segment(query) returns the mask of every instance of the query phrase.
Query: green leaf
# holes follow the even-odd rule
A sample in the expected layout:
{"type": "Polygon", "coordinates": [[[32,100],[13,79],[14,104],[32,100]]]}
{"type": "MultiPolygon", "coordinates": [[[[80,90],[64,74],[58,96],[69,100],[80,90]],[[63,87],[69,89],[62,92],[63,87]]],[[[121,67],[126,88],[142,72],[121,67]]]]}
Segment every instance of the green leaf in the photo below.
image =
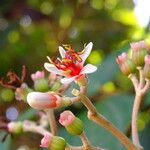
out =
{"type": "Polygon", "coordinates": [[[37,112],[38,111],[32,108],[29,108],[23,112],[19,115],[18,120],[21,121],[32,118],[37,112]]]}
{"type": "Polygon", "coordinates": [[[119,68],[115,60],[116,60],[116,56],[123,51],[124,51],[128,50],[128,46],[125,46],[125,47],[115,52],[113,52],[105,58],[106,59],[102,62],[103,63],[97,66],[97,71],[91,75],[90,75],[89,79],[90,81],[88,89],[89,94],[91,95],[97,92],[102,85],[106,82],[113,80],[114,80],[119,71],[119,68]]]}
{"type": "MultiPolygon", "coordinates": [[[[11,138],[9,134],[6,138],[7,139],[3,142],[0,142],[0,149],[3,150],[10,150],[11,138]]],[[[5,136],[6,132],[0,132],[0,140],[5,136]]]]}
{"type": "MultiPolygon", "coordinates": [[[[125,131],[130,122],[131,118],[131,114],[133,99],[134,99],[133,95],[129,95],[121,94],[120,95],[112,96],[110,96],[104,99],[101,103],[98,102],[94,105],[96,105],[98,111],[111,121],[113,124],[117,126],[120,130],[125,131]]],[[[87,115],[87,111],[83,110],[82,111],[79,115],[76,116],[78,117],[84,122],[85,130],[89,139],[93,145],[98,146],[111,150],[123,150],[125,149],[120,143],[117,139],[104,129],[99,126],[96,124],[88,120],[87,115]]],[[[65,129],[61,129],[60,134],[61,136],[65,137],[66,141],[73,145],[80,145],[81,143],[79,138],[78,137],[69,135],[65,129]]]]}
{"type": "Polygon", "coordinates": [[[148,123],[146,127],[140,134],[140,138],[141,144],[144,148],[144,150],[149,150],[150,148],[150,141],[149,143],[150,135],[150,121],[149,124],[148,123]]]}

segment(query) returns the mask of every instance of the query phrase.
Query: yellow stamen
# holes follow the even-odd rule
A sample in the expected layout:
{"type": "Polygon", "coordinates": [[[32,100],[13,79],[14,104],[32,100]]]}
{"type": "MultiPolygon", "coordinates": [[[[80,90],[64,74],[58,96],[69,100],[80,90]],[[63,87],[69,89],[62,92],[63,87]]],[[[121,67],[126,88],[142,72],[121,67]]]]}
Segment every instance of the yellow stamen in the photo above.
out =
{"type": "Polygon", "coordinates": [[[48,55],[47,57],[48,61],[53,64],[54,64],[54,63],[50,57],[48,55]]]}

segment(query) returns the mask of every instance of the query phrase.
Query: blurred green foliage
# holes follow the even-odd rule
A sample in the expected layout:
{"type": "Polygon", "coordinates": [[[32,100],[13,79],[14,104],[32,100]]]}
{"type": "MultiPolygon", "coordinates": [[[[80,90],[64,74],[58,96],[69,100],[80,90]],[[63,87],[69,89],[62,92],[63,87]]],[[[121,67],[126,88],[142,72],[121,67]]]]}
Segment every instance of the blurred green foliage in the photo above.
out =
{"type": "MultiPolygon", "coordinates": [[[[64,44],[70,44],[78,51],[82,50],[84,44],[92,41],[94,44],[93,50],[87,61],[98,66],[98,71],[92,75],[90,75],[90,84],[88,92],[92,99],[97,101],[95,104],[100,112],[106,116],[124,132],[127,130],[130,123],[131,115],[131,111],[133,100],[133,90],[131,82],[124,76],[120,73],[118,67],[115,62],[116,55],[121,52],[129,50],[129,44],[132,40],[149,39],[150,35],[147,31],[147,28],[140,27],[135,16],[133,11],[134,5],[132,1],[128,0],[26,0],[22,1],[16,0],[2,0],[0,6],[0,77],[5,76],[8,70],[12,69],[20,74],[22,65],[26,65],[28,69],[28,74],[27,81],[31,85],[30,74],[38,70],[44,69],[43,64],[47,60],[46,56],[56,57],[58,53],[58,46],[64,44]]],[[[120,150],[124,149],[116,139],[103,129],[99,130],[97,126],[87,120],[85,111],[81,111],[80,107],[74,107],[77,114],[85,123],[85,128],[88,135],[93,144],[102,146],[114,150],[120,150]]],[[[146,99],[146,103],[142,108],[142,112],[139,117],[139,126],[141,130],[141,139],[145,149],[148,150],[149,144],[148,142],[150,130],[149,119],[150,95],[148,95],[146,99]]],[[[26,150],[30,148],[34,150],[39,149],[36,142],[31,144],[31,140],[33,136],[29,135],[30,136],[16,137],[12,140],[13,149],[23,150],[19,146],[29,144],[29,146],[26,150]],[[21,140],[20,145],[17,143],[17,139],[21,140]]],[[[22,120],[32,118],[37,112],[30,108],[20,102],[13,102],[16,104],[10,103],[10,105],[15,105],[21,113],[18,120],[22,120]]],[[[11,91],[5,91],[2,88],[1,92],[0,103],[1,115],[5,116],[5,111],[8,106],[7,102],[12,100],[11,91]],[[7,92],[10,94],[6,99],[4,98],[7,92]]],[[[72,145],[80,144],[79,139],[70,136],[61,128],[61,133],[72,145]]],[[[5,142],[0,144],[0,148],[4,150],[9,150],[10,137],[9,136],[5,142]]],[[[4,132],[0,136],[3,137],[4,132]]]]}

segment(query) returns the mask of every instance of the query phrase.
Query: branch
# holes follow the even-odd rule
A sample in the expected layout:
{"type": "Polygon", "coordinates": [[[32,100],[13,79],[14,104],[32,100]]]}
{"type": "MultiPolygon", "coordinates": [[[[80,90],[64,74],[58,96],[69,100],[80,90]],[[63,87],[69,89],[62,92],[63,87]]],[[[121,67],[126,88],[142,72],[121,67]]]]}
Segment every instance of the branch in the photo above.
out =
{"type": "Polygon", "coordinates": [[[128,77],[128,79],[129,77],[132,82],[134,86],[135,92],[137,90],[139,83],[139,82],[135,74],[130,74],[128,77]]]}
{"type": "Polygon", "coordinates": [[[80,97],[80,100],[85,106],[88,110],[88,118],[93,121],[100,125],[101,126],[106,129],[114,135],[128,150],[138,150],[140,149],[136,147],[125,135],[110,122],[104,117],[100,114],[98,113],[95,107],[92,103],[85,95],[81,94],[78,90],[74,89],[72,92],[74,95],[80,97]]]}
{"type": "Polygon", "coordinates": [[[50,126],[51,132],[53,135],[57,135],[57,125],[54,113],[54,110],[52,109],[47,109],[49,110],[45,110],[45,111],[47,115],[50,126]]]}
{"type": "Polygon", "coordinates": [[[23,121],[23,131],[26,132],[31,132],[38,133],[44,136],[46,134],[51,134],[49,135],[54,136],[52,134],[41,126],[36,124],[35,122],[29,121],[25,120],[27,121],[23,121]]]}
{"type": "Polygon", "coordinates": [[[142,67],[137,67],[137,68],[139,71],[139,88],[143,88],[143,87],[145,83],[144,75],[142,67]]]}

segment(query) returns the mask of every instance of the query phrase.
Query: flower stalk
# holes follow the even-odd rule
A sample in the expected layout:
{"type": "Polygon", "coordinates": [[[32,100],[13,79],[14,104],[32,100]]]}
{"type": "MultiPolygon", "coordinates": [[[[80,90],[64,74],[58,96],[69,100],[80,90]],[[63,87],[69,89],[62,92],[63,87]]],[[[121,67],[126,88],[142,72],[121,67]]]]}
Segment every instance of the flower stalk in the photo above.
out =
{"type": "Polygon", "coordinates": [[[45,111],[47,115],[50,127],[51,132],[53,135],[57,135],[58,130],[57,129],[57,125],[54,113],[54,110],[52,109],[47,109],[49,110],[45,110],[45,111]]]}
{"type": "Polygon", "coordinates": [[[137,123],[138,117],[138,113],[140,109],[140,105],[143,99],[143,98],[150,86],[150,81],[144,77],[143,70],[141,67],[136,68],[139,70],[139,81],[137,78],[134,74],[129,75],[129,77],[131,80],[134,86],[135,92],[135,98],[133,106],[132,115],[132,120],[131,124],[132,132],[132,139],[134,144],[142,150],[143,149],[141,145],[139,140],[138,129],[137,123]]]}
{"type": "Polygon", "coordinates": [[[124,133],[123,133],[110,122],[103,116],[97,112],[96,108],[95,107],[92,103],[85,95],[81,94],[78,90],[74,89],[72,92],[75,96],[79,96],[81,101],[85,106],[88,110],[88,118],[101,126],[106,129],[114,135],[128,150],[141,150],[133,144],[125,135],[124,133]]]}

